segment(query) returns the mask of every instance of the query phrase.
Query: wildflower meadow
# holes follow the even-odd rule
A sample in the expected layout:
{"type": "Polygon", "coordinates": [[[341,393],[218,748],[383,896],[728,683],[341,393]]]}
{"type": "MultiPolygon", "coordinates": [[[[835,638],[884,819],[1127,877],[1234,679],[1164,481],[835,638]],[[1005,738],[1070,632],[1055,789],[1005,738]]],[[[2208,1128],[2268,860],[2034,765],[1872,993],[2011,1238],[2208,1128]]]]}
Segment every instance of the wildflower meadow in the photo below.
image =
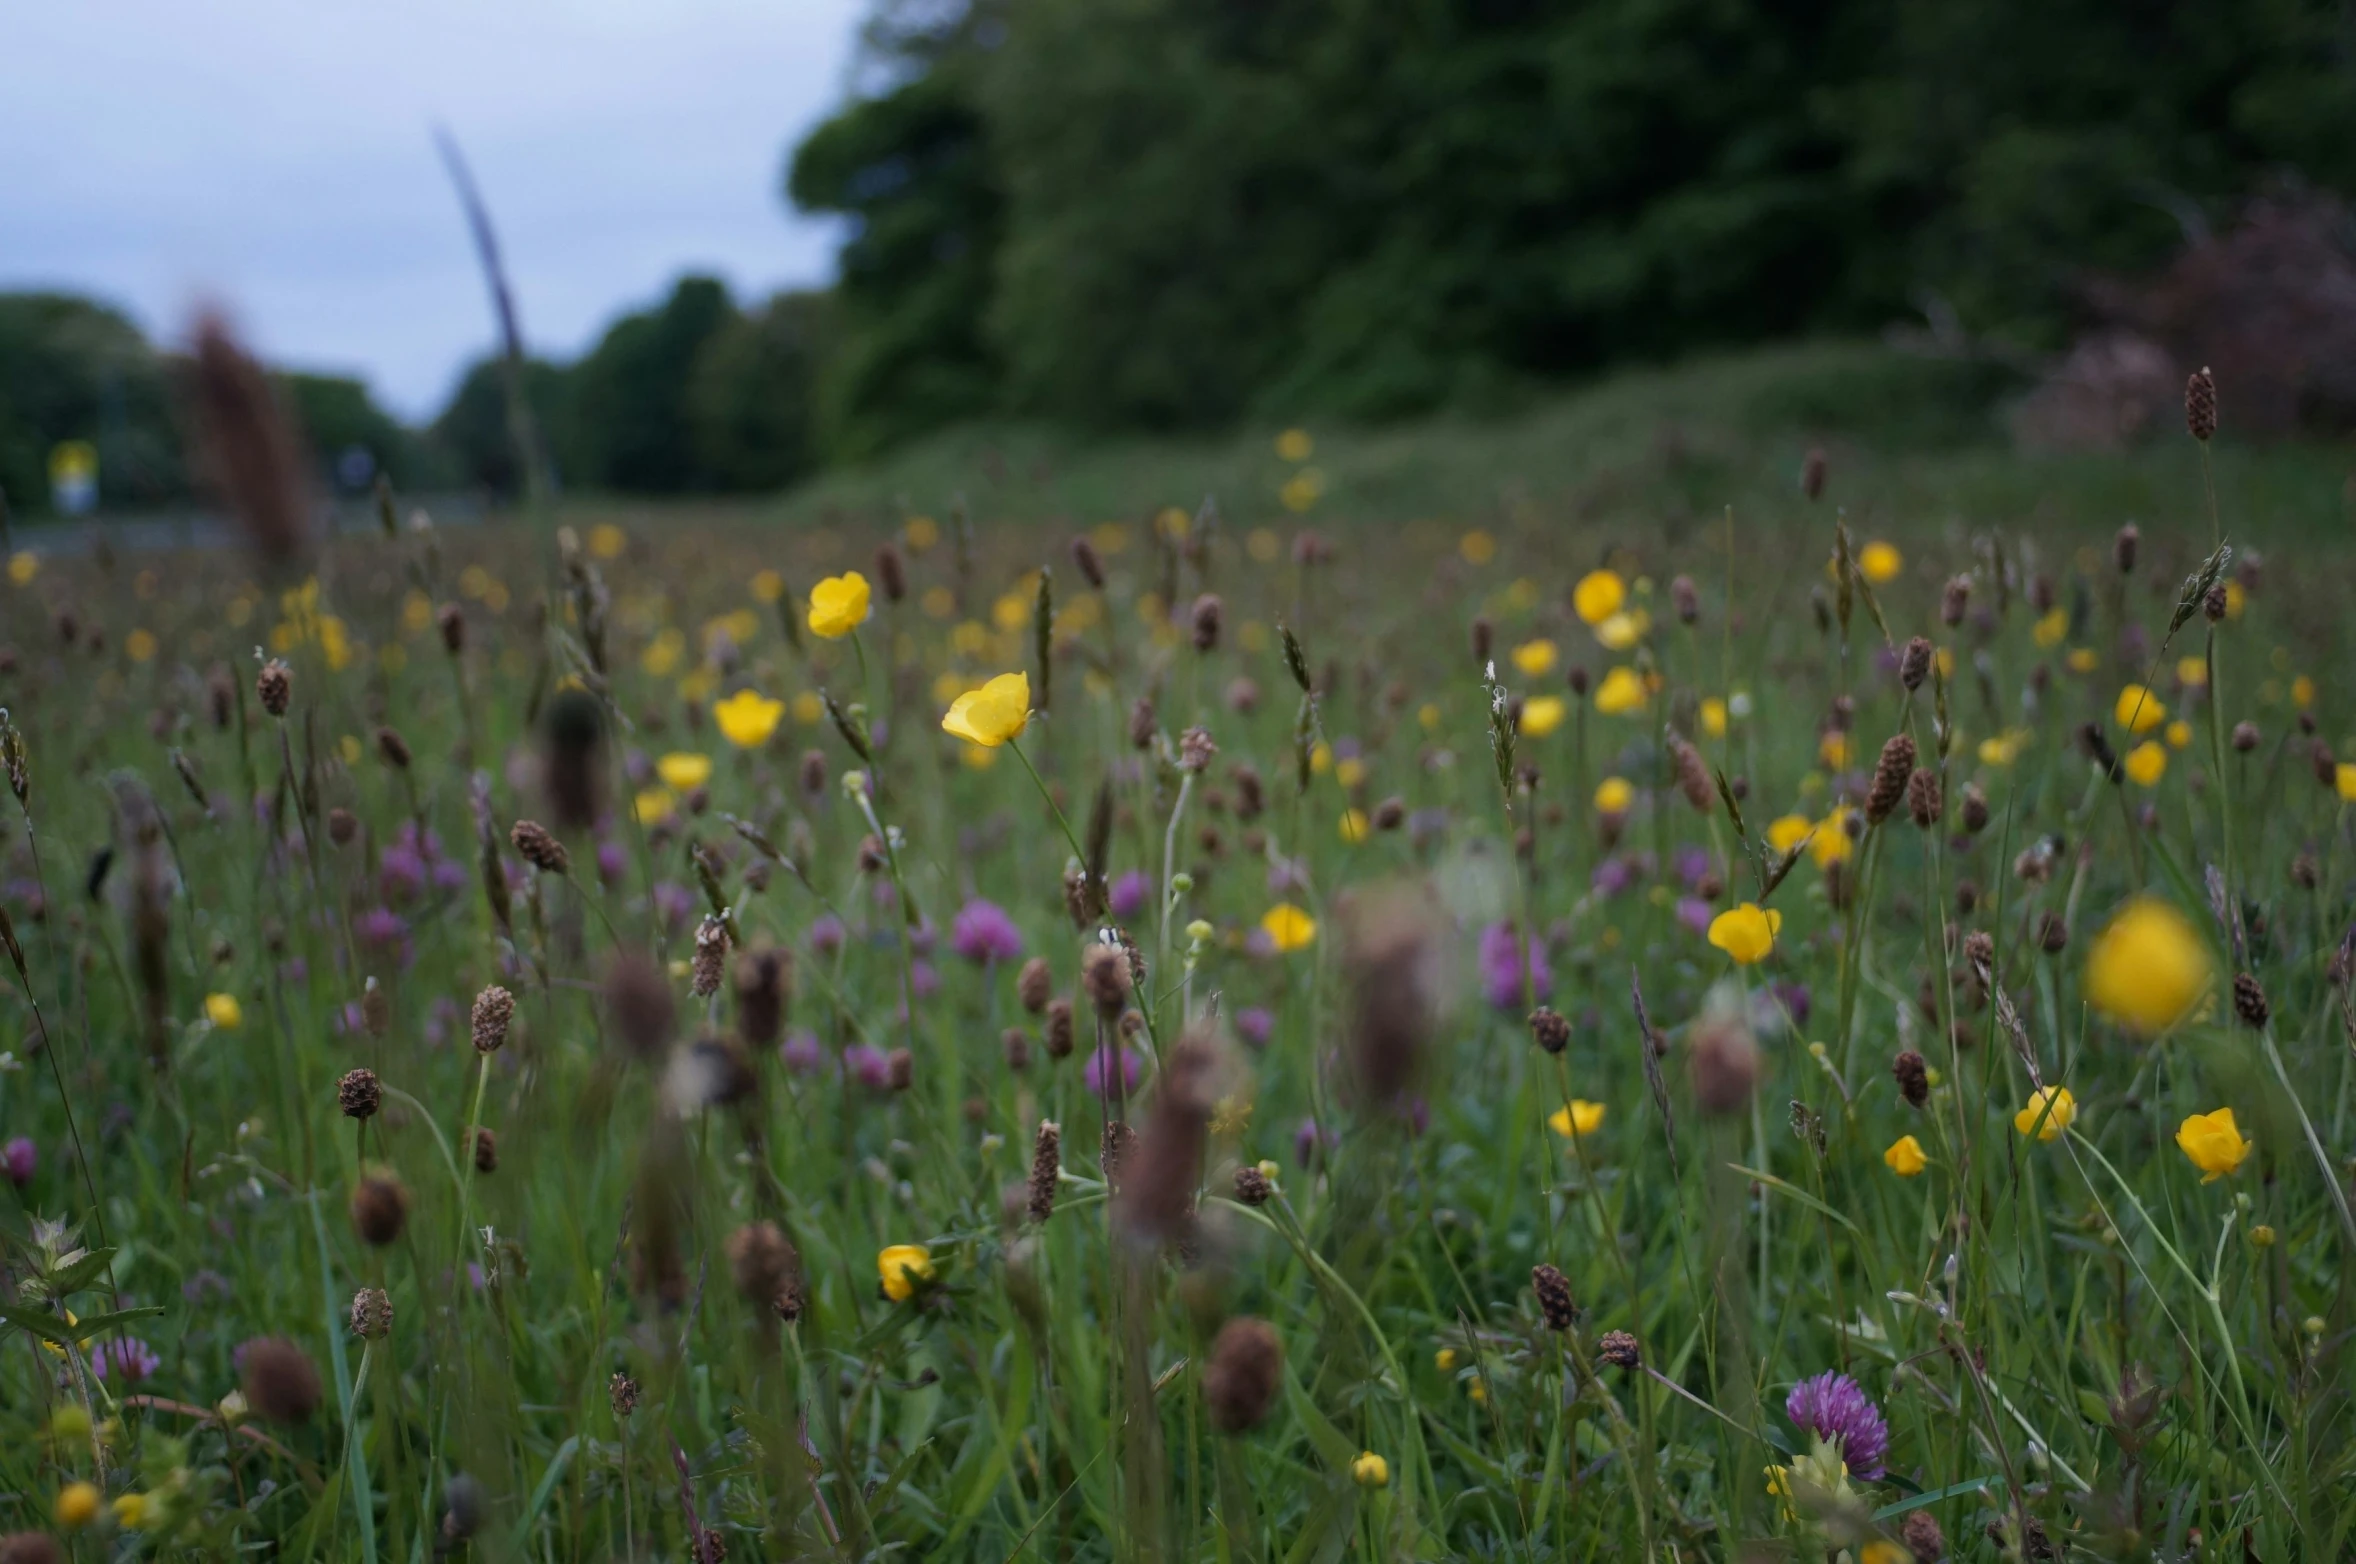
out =
{"type": "Polygon", "coordinates": [[[381,522],[318,537],[248,486],[240,545],[165,551],[17,544],[0,583],[0,1173],[0,1558],[1089,1560],[2342,1559],[2356,1521],[2350,747],[2345,545],[2274,532],[2211,461],[2219,388],[2194,376],[2161,511],[1958,525],[1901,515],[1812,454],[1772,520],[1728,510],[1672,530],[1545,513],[1373,528],[1320,509],[1312,432],[1285,431],[1268,497],[1140,494],[1125,519],[1009,520],[947,496],[797,524],[551,505],[467,528],[382,490],[381,522]]]}

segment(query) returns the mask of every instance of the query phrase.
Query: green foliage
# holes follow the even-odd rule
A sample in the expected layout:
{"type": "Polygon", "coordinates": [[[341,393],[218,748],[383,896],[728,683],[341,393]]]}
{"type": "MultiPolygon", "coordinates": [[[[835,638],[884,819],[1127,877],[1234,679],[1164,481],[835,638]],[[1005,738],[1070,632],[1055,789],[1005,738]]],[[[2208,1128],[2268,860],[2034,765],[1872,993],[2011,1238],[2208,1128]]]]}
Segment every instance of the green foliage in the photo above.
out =
{"type": "Polygon", "coordinates": [[[733,314],[700,348],[683,394],[695,458],[714,486],[732,491],[774,490],[805,476],[817,463],[815,393],[819,368],[831,347],[836,300],[818,293],[781,293],[753,313],[733,314]]]}
{"type": "Polygon", "coordinates": [[[184,492],[185,480],[164,368],[133,322],[117,311],[84,299],[58,294],[0,294],[0,484],[13,508],[30,512],[46,510],[49,500],[48,460],[51,449],[62,440],[86,440],[99,449],[101,495],[112,501],[149,502],[184,492]]]}
{"type": "Polygon", "coordinates": [[[691,276],[678,279],[665,302],[652,309],[622,316],[568,375],[568,420],[559,444],[560,469],[570,483],[640,493],[681,493],[710,487],[712,479],[690,434],[686,391],[699,353],[736,315],[725,286],[714,278],[691,276]]]}
{"type": "MultiPolygon", "coordinates": [[[[506,363],[496,355],[476,361],[467,369],[451,398],[431,427],[432,438],[456,468],[459,481],[506,496],[520,495],[525,487],[509,410],[506,363]]],[[[532,358],[521,367],[524,400],[542,442],[563,429],[567,411],[565,370],[556,364],[532,358]]]]}
{"type": "Polygon", "coordinates": [[[2356,187],[2356,85],[2341,8],[2313,0],[2226,7],[2186,0],[2123,8],[2110,0],[1824,1],[1769,7],[1714,0],[1613,0],[1572,7],[1504,0],[1350,0],[1319,7],[1166,0],[981,0],[925,10],[881,5],[876,46],[895,83],[819,128],[797,153],[789,192],[799,205],[855,219],[844,253],[847,361],[828,370],[839,447],[862,452],[908,431],[999,408],[1103,428],[1176,427],[1308,412],[1378,418],[1443,404],[1477,407],[1611,361],[1812,330],[1869,328],[1939,298],[1970,328],[2040,347],[2061,340],[2091,275],[2144,268],[2165,257],[2187,225],[2220,219],[2257,184],[2287,169],[2342,190],[2356,187]]]}
{"type": "Polygon", "coordinates": [[[291,415],[326,469],[325,476],[340,479],[339,466],[344,453],[357,447],[370,453],[376,468],[398,488],[411,491],[440,485],[451,470],[441,454],[375,403],[365,383],[355,378],[289,371],[276,378],[291,415]]]}
{"type": "Polygon", "coordinates": [[[853,222],[838,259],[839,336],[821,381],[820,440],[829,455],[857,459],[916,432],[971,415],[989,403],[999,370],[983,326],[999,243],[1000,201],[964,66],[947,61],[884,94],[858,102],[821,127],[795,151],[787,176],[789,198],[804,209],[842,213],[853,222]]]}

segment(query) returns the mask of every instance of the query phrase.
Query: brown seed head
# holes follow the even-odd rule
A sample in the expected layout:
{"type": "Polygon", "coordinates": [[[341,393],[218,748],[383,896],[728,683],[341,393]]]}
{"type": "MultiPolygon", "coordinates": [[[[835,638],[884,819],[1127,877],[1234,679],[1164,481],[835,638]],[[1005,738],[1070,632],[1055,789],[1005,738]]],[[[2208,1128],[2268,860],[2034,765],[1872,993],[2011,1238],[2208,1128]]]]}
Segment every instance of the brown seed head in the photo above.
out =
{"type": "Polygon", "coordinates": [[[437,612],[436,619],[440,637],[448,654],[454,657],[463,653],[466,640],[466,623],[463,611],[456,602],[442,604],[437,612]]]}
{"type": "Polygon", "coordinates": [[[1566,1049],[1571,1033],[1571,1027],[1568,1020],[1550,1007],[1540,1006],[1529,1015],[1528,1023],[1534,1042],[1547,1054],[1560,1054],[1566,1049]]]}
{"type": "Polygon", "coordinates": [[[904,600],[908,591],[904,558],[894,543],[886,542],[877,548],[874,559],[877,583],[886,601],[895,604],[904,600]]]}
{"type": "Polygon", "coordinates": [[[348,1072],[340,1080],[337,1093],[339,1108],[345,1116],[358,1120],[366,1120],[378,1113],[381,1102],[382,1088],[378,1077],[374,1071],[361,1066],[348,1072]]]}
{"type": "Polygon", "coordinates": [[[1204,1396],[1211,1424],[1219,1432],[1232,1435],[1247,1433],[1265,1420],[1281,1391],[1284,1374],[1283,1342],[1269,1322],[1252,1316],[1235,1316],[1223,1326],[1214,1341],[1204,1371],[1204,1396]]]}
{"type": "Polygon", "coordinates": [[[1918,690],[1930,673],[1934,649],[1927,637],[1917,636],[1911,639],[1902,650],[1899,667],[1899,675],[1902,686],[1909,691],[1918,690]]]}
{"type": "Polygon", "coordinates": [[[783,1022],[791,985],[791,955],[783,949],[764,945],[743,952],[734,966],[738,1034],[750,1048],[766,1048],[775,1041],[783,1022]]]}
{"type": "Polygon", "coordinates": [[[499,1159],[498,1144],[495,1132],[485,1126],[475,1126],[471,1132],[471,1154],[476,1172],[486,1175],[496,1172],[499,1159]]]}
{"type": "Polygon", "coordinates": [[[2246,754],[2257,748],[2261,740],[2261,732],[2255,723],[2247,720],[2237,723],[2231,731],[2230,738],[2231,747],[2237,752],[2246,754]]]}
{"type": "Polygon", "coordinates": [[[1696,747],[1682,738],[1672,735],[1667,743],[1675,776],[1685,799],[1695,811],[1708,817],[1717,805],[1715,788],[1706,763],[1696,747]]]}
{"type": "Polygon", "coordinates": [[[617,1371],[610,1376],[608,1385],[609,1403],[616,1418],[626,1418],[634,1412],[637,1406],[640,1392],[638,1383],[626,1373],[617,1371]]]}
{"type": "Polygon", "coordinates": [[[316,1366],[302,1349],[284,1338],[259,1338],[246,1342],[239,1351],[241,1386],[250,1411],[267,1421],[290,1426],[306,1422],[319,1407],[322,1397],[322,1382],[316,1366]]]}
{"type": "Polygon", "coordinates": [[[1671,580],[1669,592],[1674,611],[1681,624],[1690,626],[1697,622],[1700,609],[1697,586],[1689,575],[1680,574],[1671,580]]]}
{"type": "Polygon", "coordinates": [[[1106,1122],[1102,1131],[1100,1147],[1100,1163],[1106,1182],[1117,1191],[1137,1143],[1136,1131],[1125,1121],[1116,1119],[1106,1122]]]}
{"type": "Polygon", "coordinates": [[[355,1293],[350,1306],[350,1323],[353,1333],[365,1339],[379,1339],[389,1334],[394,1318],[393,1306],[386,1292],[378,1288],[362,1288],[355,1293]]]}
{"type": "Polygon", "coordinates": [[[613,1019],[616,1033],[628,1051],[643,1061],[656,1058],[670,1045],[675,1021],[675,1001],[667,976],[651,958],[631,950],[617,955],[607,973],[605,983],[606,1006],[613,1019]]]}
{"type": "Polygon", "coordinates": [[[1249,1207],[1264,1206],[1274,1195],[1274,1185],[1257,1165],[1245,1164],[1236,1169],[1233,1181],[1234,1194],[1238,1202],[1249,1207]]]}
{"type": "Polygon", "coordinates": [[[2230,610],[2231,600],[2226,587],[2222,582],[2211,586],[2203,596],[2202,609],[2206,621],[2212,625],[2222,623],[2227,617],[2230,610]]]}
{"type": "Polygon", "coordinates": [[[1187,728],[1180,738],[1178,765],[1181,771],[1198,774],[1205,770],[1217,753],[1217,747],[1206,729],[1198,725],[1187,728]]]}
{"type": "Polygon", "coordinates": [[[1572,1330],[1578,1318],[1578,1310],[1570,1284],[1562,1271],[1548,1263],[1540,1263],[1532,1269],[1532,1286],[1547,1327],[1559,1332],[1572,1330]]]}
{"type": "Polygon", "coordinates": [[[1888,819],[1905,797],[1908,782],[1915,769],[1917,753],[1911,734],[1899,732],[1884,743],[1867,793],[1865,814],[1868,823],[1877,825],[1888,819]]]}
{"type": "Polygon", "coordinates": [[[2217,388],[2211,369],[2204,366],[2188,377],[2185,396],[2186,419],[2188,431],[2194,439],[2205,443],[2212,439],[2218,426],[2217,388]]]}
{"type": "Polygon", "coordinates": [[[1107,1018],[1118,1015],[1125,1004],[1131,987],[1129,963],[1120,948],[1092,942],[1083,949],[1081,987],[1100,1015],[1107,1018]]]}
{"type": "Polygon", "coordinates": [[[1083,535],[1072,538],[1070,549],[1076,567],[1090,589],[1100,591],[1104,588],[1106,579],[1101,559],[1090,540],[1083,535]]]}
{"type": "Polygon", "coordinates": [[[539,823],[529,820],[518,820],[510,831],[510,841],[521,857],[542,873],[561,875],[568,871],[569,855],[563,843],[539,823]]]}
{"type": "Polygon", "coordinates": [[[397,1178],[388,1173],[364,1175],[355,1186],[349,1202],[349,1213],[354,1229],[363,1242],[375,1247],[384,1247],[397,1240],[405,1227],[409,1203],[406,1189],[397,1178]]]}
{"type": "Polygon", "coordinates": [[[1018,999],[1027,1012],[1036,1015],[1044,1011],[1052,994],[1052,972],[1044,957],[1031,957],[1020,969],[1017,982],[1018,999]]]}
{"type": "Polygon", "coordinates": [[[1383,832],[1396,831],[1404,824],[1407,812],[1404,799],[1395,795],[1383,799],[1372,812],[1371,822],[1374,829],[1383,832]]]}
{"type": "Polygon", "coordinates": [[[1059,996],[1050,1000],[1045,1010],[1042,1028],[1042,1045],[1050,1058],[1059,1060],[1070,1056],[1075,1046],[1074,1006],[1069,998],[1059,996]]]}
{"type": "Polygon", "coordinates": [[[2140,539],[2140,530],[2133,522],[2121,526],[2115,536],[2113,546],[2113,557],[2116,568],[2122,576],[2132,573],[2137,562],[2140,539]]]}
{"type": "Polygon", "coordinates": [[[475,999],[471,1014],[471,1037],[474,1048],[480,1055],[495,1052],[506,1042],[515,1011],[514,996],[502,986],[494,984],[483,989],[475,999]]]}
{"type": "Polygon", "coordinates": [[[1899,1534],[1901,1542],[1911,1553],[1917,1564],[1938,1564],[1947,1556],[1947,1545],[1940,1525],[1928,1510],[1918,1508],[1907,1513],[1901,1524],[1899,1534]]]}
{"type": "Polygon", "coordinates": [[[1938,774],[1929,768],[1915,770],[1908,781],[1907,800],[1911,818],[1918,827],[1927,830],[1938,823],[1943,814],[1943,790],[1938,774]]]}
{"type": "Polygon", "coordinates": [[[386,763],[397,770],[406,771],[411,766],[413,757],[411,749],[404,737],[396,730],[388,726],[381,726],[376,730],[375,739],[379,753],[386,763]]]}
{"type": "Polygon", "coordinates": [[[291,700],[291,670],[282,660],[274,658],[264,664],[257,676],[256,683],[257,696],[265,711],[274,718],[284,718],[291,700]]]}
{"type": "Polygon", "coordinates": [[[732,1283],[743,1300],[757,1308],[775,1309],[787,1294],[799,1291],[799,1256],[776,1224],[763,1220],[740,1226],[725,1241],[732,1283]]]}
{"type": "Polygon", "coordinates": [[[346,846],[357,836],[359,825],[357,817],[348,809],[339,806],[330,809],[327,816],[327,831],[330,841],[337,846],[346,846]]]}
{"type": "Polygon", "coordinates": [[[1235,809],[1239,819],[1249,821],[1261,814],[1265,808],[1265,793],[1263,779],[1255,769],[1248,765],[1238,765],[1233,768],[1231,775],[1235,786],[1235,809]]]}
{"type": "Polygon", "coordinates": [[[1115,1211],[1129,1235],[1145,1243],[1175,1243],[1188,1236],[1202,1174],[1206,1134],[1214,1103],[1214,1080],[1218,1065],[1217,1047],[1207,1035],[1189,1031],[1166,1052],[1143,1129],[1133,1154],[1123,1158],[1115,1211]]]}
{"type": "Polygon", "coordinates": [[[1617,1368],[1632,1371],[1641,1366],[1642,1357],[1639,1341],[1632,1333],[1624,1330],[1612,1330],[1604,1333],[1597,1342],[1597,1354],[1600,1360],[1617,1368]]]}
{"type": "Polygon", "coordinates": [[[695,947],[690,967],[692,991],[698,999],[707,999],[718,992],[726,966],[729,944],[727,927],[717,916],[708,915],[699,922],[695,937],[695,947]]]}
{"type": "Polygon", "coordinates": [[[198,321],[188,369],[189,410],[195,434],[195,465],[205,485],[233,513],[254,552],[272,566],[287,566],[309,554],[312,541],[312,504],[304,446],[265,368],[241,346],[222,317],[209,311],[198,321]]]}
{"type": "Polygon", "coordinates": [[[1199,596],[1193,605],[1191,617],[1193,643],[1197,652],[1206,653],[1216,649],[1223,621],[1223,605],[1220,598],[1214,594],[1206,593],[1199,596]]]}
{"type": "Polygon", "coordinates": [[[1151,747],[1157,730],[1155,709],[1150,696],[1140,695],[1133,705],[1128,728],[1128,736],[1133,748],[1143,751],[1151,747]]]}
{"type": "Polygon", "coordinates": [[[371,977],[365,981],[361,1003],[364,1026],[370,1037],[382,1038],[390,1027],[391,1007],[388,995],[375,978],[371,977]]]}
{"type": "Polygon", "coordinates": [[[1990,820],[1990,807],[1984,791],[1977,782],[1966,783],[1961,802],[1960,821],[1966,832],[1975,834],[1984,829],[1990,820]]]}
{"type": "Polygon", "coordinates": [[[910,1049],[904,1047],[891,1050],[886,1059],[888,1088],[895,1092],[906,1092],[913,1085],[913,1055],[910,1049]]]}
{"type": "Polygon", "coordinates": [[[2270,1018],[2270,1004],[2262,986],[2252,973],[2242,972],[2236,974],[2232,985],[2233,1003],[2236,1014],[2244,1024],[2254,1030],[2264,1030],[2270,1018]]]}
{"type": "Polygon", "coordinates": [[[45,1532],[27,1531],[0,1536],[0,1564],[63,1564],[65,1556],[56,1540],[45,1532]]]}
{"type": "Polygon", "coordinates": [[[1692,1024],[1687,1037],[1687,1061],[1689,1077],[1698,1107],[1706,1114],[1725,1115],[1738,1112],[1748,1104],[1757,1083],[1761,1067],[1757,1041],[1737,1007],[1714,1006],[1692,1024]]]}
{"type": "Polygon", "coordinates": [[[1828,465],[1826,454],[1821,448],[1811,448],[1805,456],[1801,478],[1801,490],[1805,498],[1812,502],[1821,498],[1826,486],[1828,465]]]}
{"type": "Polygon", "coordinates": [[[1892,1063],[1892,1073],[1903,1098],[1910,1106],[1919,1110],[1927,1103],[1929,1088],[1926,1062],[1923,1055],[1911,1048],[1897,1053],[1892,1063]]]}
{"type": "Polygon", "coordinates": [[[1492,622],[1486,616],[1479,616],[1472,620],[1469,631],[1470,647],[1474,661],[1479,665],[1486,665],[1493,655],[1494,629],[1492,622]]]}
{"type": "Polygon", "coordinates": [[[2058,954],[2067,947],[2069,936],[2067,923],[2060,914],[2046,910],[2039,915],[2037,930],[2037,938],[2040,949],[2047,954],[2058,954]]]}
{"type": "Polygon", "coordinates": [[[1031,1061],[1031,1046],[1029,1034],[1020,1027],[1007,1027],[1002,1030],[1000,1038],[1003,1056],[1007,1069],[1018,1074],[1027,1069],[1031,1061]]]}
{"type": "Polygon", "coordinates": [[[1029,1176],[1025,1210],[1032,1221],[1043,1223],[1052,1215],[1060,1169],[1060,1127],[1052,1121],[1042,1120],[1036,1132],[1033,1159],[1029,1176]]]}
{"type": "Polygon", "coordinates": [[[1943,588],[1941,607],[1941,622],[1949,628],[1955,628],[1961,625],[1967,609],[1971,586],[1969,575],[1957,575],[1949,579],[1943,588]]]}

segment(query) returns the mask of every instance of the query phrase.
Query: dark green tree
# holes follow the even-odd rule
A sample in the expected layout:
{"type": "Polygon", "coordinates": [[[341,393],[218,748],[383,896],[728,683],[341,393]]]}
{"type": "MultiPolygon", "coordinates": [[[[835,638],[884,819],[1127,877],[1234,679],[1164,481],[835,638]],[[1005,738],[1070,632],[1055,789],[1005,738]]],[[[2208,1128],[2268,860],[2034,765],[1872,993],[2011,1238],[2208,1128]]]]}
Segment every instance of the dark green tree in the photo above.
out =
{"type": "Polygon", "coordinates": [[[817,378],[829,346],[834,300],[822,293],[792,292],[777,294],[759,309],[735,316],[704,343],[686,386],[687,419],[697,461],[717,487],[738,492],[777,489],[809,474],[817,464],[814,416],[817,378]]]}
{"type": "Polygon", "coordinates": [[[570,483],[637,493],[683,493],[713,487],[713,475],[697,455],[687,412],[687,387],[699,354],[737,315],[724,284],[708,276],[680,278],[664,302],[653,309],[622,316],[568,375],[569,432],[554,442],[561,462],[570,458],[570,483]]]}

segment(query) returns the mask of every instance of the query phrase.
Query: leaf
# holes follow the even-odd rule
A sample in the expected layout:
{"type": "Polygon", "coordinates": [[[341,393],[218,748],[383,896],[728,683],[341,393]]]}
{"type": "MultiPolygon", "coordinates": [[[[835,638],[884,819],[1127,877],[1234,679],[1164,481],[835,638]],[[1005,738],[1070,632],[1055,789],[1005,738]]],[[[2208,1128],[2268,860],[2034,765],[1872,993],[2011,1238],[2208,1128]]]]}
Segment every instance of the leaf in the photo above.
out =
{"type": "Polygon", "coordinates": [[[1730,1162],[1726,1165],[1733,1171],[1777,1190],[1820,1214],[1840,1223],[1862,1238],[1862,1233],[1850,1218],[1807,1192],[1774,1175],[1730,1162]]]}
{"type": "Polygon", "coordinates": [[[114,1247],[88,1251],[79,1258],[61,1267],[46,1279],[46,1285],[55,1295],[63,1297],[91,1286],[94,1278],[104,1271],[118,1252],[114,1247]]]}

